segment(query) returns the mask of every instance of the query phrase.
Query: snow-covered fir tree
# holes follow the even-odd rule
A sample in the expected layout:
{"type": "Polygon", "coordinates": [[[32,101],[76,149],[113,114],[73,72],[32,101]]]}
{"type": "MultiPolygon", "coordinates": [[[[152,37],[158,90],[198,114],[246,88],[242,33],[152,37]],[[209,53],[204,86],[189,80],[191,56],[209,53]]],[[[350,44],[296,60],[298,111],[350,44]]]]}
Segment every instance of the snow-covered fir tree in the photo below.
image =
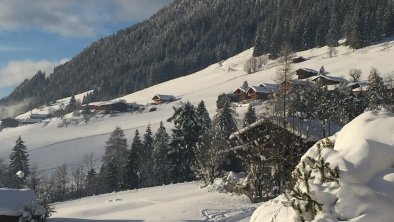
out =
{"type": "Polygon", "coordinates": [[[144,138],[143,143],[143,147],[141,157],[141,176],[142,186],[149,186],[153,185],[153,179],[154,179],[152,174],[153,170],[153,156],[152,158],[153,152],[153,135],[150,124],[149,124],[146,129],[145,133],[143,137],[144,138]]]}
{"type": "Polygon", "coordinates": [[[116,127],[116,129],[111,133],[110,138],[106,141],[105,152],[102,162],[103,161],[101,173],[105,175],[104,177],[107,178],[108,188],[111,191],[119,189],[119,183],[121,182],[121,178],[123,173],[123,168],[126,163],[128,154],[127,145],[127,140],[125,137],[124,132],[120,127],[116,127]],[[113,178],[116,177],[116,180],[113,178]],[[111,174],[111,176],[108,175],[111,174]]]}
{"type": "Polygon", "coordinates": [[[257,121],[257,118],[255,110],[253,106],[251,105],[253,104],[249,104],[247,112],[245,114],[243,121],[243,125],[244,127],[249,125],[257,121]]]}
{"type": "Polygon", "coordinates": [[[142,155],[144,147],[140,137],[139,131],[137,130],[136,129],[135,134],[131,145],[131,149],[128,156],[127,162],[125,166],[123,178],[122,183],[122,188],[125,189],[134,189],[140,187],[141,181],[141,175],[142,171],[141,169],[142,155]]]}
{"type": "Polygon", "coordinates": [[[372,110],[381,109],[386,103],[388,99],[388,96],[387,89],[385,88],[383,79],[375,68],[372,68],[368,77],[368,80],[369,84],[367,90],[367,95],[366,97],[368,105],[367,109],[372,110]]]}
{"type": "Polygon", "coordinates": [[[180,182],[193,180],[195,176],[192,169],[192,165],[194,161],[194,149],[198,140],[200,136],[201,128],[195,108],[190,102],[181,103],[180,107],[174,108],[174,115],[167,120],[174,123],[174,128],[172,129],[173,139],[171,143],[170,142],[171,150],[168,156],[171,158],[172,164],[171,174],[173,182],[180,182]]]}
{"type": "Polygon", "coordinates": [[[217,107],[218,109],[213,122],[213,126],[224,133],[227,137],[231,135],[233,132],[237,131],[237,125],[235,117],[237,114],[234,109],[231,105],[230,99],[226,96],[219,95],[217,102],[217,107]]]}
{"type": "Polygon", "coordinates": [[[169,143],[170,137],[166,131],[166,129],[164,126],[163,122],[160,122],[160,125],[154,137],[153,146],[154,150],[153,151],[153,161],[154,165],[153,169],[155,181],[154,182],[155,185],[169,184],[169,171],[171,168],[171,164],[170,160],[168,156],[170,149],[169,143]]]}
{"type": "Polygon", "coordinates": [[[19,188],[24,184],[24,179],[29,173],[29,157],[26,146],[25,147],[24,142],[20,136],[19,136],[14,147],[13,148],[11,153],[9,157],[10,159],[10,163],[8,168],[8,172],[12,175],[10,175],[11,184],[16,187],[19,188]],[[21,177],[17,177],[16,172],[17,174],[20,170],[22,172],[21,177]]]}
{"type": "Polygon", "coordinates": [[[206,108],[205,104],[203,100],[201,100],[197,107],[196,113],[200,122],[201,128],[203,132],[204,132],[212,127],[212,122],[210,118],[209,114],[206,108]]]}

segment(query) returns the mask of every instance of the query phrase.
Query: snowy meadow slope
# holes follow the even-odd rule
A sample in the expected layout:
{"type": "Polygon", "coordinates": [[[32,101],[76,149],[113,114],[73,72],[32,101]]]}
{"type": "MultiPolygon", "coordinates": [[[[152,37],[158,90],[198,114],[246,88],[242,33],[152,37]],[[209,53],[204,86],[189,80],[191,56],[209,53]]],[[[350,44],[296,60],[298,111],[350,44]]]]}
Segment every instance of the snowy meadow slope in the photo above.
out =
{"type": "MultiPolygon", "coordinates": [[[[31,163],[38,163],[41,170],[51,170],[63,164],[70,166],[81,164],[84,156],[89,153],[94,153],[96,159],[99,163],[104,152],[105,141],[117,125],[123,129],[130,142],[136,128],[143,132],[146,126],[150,123],[154,132],[160,121],[165,122],[173,113],[172,106],[176,106],[179,101],[171,103],[158,106],[158,110],[154,112],[145,112],[138,114],[125,113],[112,116],[107,115],[99,118],[94,118],[87,124],[81,121],[77,124],[71,124],[67,127],[57,127],[61,123],[60,119],[55,118],[43,123],[19,127],[12,129],[6,129],[0,132],[0,157],[7,161],[9,154],[19,134],[23,138],[29,151],[31,163]]],[[[204,100],[211,115],[215,114],[217,96],[221,93],[229,93],[240,87],[245,80],[251,85],[257,85],[263,82],[273,82],[276,71],[276,61],[269,61],[266,67],[260,71],[249,75],[243,69],[244,62],[253,55],[251,48],[219,64],[213,64],[205,69],[190,75],[156,85],[151,87],[120,98],[130,102],[136,102],[142,104],[150,103],[152,98],[156,94],[171,94],[177,97],[181,97],[183,101],[189,101],[196,105],[200,100],[204,100]]],[[[385,45],[382,43],[354,51],[344,46],[337,47],[338,55],[329,59],[327,47],[313,49],[296,53],[301,56],[311,59],[302,63],[294,64],[293,70],[304,67],[318,70],[323,65],[327,71],[336,76],[346,76],[350,69],[355,68],[361,69],[363,73],[362,78],[366,79],[371,67],[375,67],[383,74],[394,72],[394,67],[391,60],[394,56],[394,46],[385,50],[385,45]]],[[[394,42],[388,40],[386,44],[392,46],[394,42]]],[[[238,112],[242,115],[244,108],[240,108],[238,112]]],[[[172,125],[165,123],[168,128],[172,125]]],[[[43,110],[50,109],[44,106],[43,110]]]]}

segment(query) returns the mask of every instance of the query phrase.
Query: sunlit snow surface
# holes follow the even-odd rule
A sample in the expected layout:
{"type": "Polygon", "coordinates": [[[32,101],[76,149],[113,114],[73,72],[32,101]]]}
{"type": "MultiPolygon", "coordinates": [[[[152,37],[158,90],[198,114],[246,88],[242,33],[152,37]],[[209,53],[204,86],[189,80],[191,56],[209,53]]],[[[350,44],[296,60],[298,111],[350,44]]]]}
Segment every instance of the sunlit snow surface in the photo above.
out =
{"type": "MultiPolygon", "coordinates": [[[[387,112],[370,111],[359,116],[344,127],[337,135],[330,138],[335,141],[335,146],[333,150],[324,150],[324,158],[333,166],[339,165],[340,172],[340,187],[332,190],[325,190],[325,195],[320,195],[316,200],[320,203],[325,203],[330,212],[318,216],[315,221],[341,221],[364,222],[376,221],[383,222],[393,222],[394,198],[394,114],[387,112]],[[334,197],[332,201],[327,199],[328,195],[334,197]]],[[[293,213],[292,209],[284,207],[280,202],[284,200],[283,195],[275,200],[262,204],[254,214],[251,221],[255,222],[260,221],[269,221],[277,215],[275,221],[280,222],[294,221],[292,218],[293,213]]],[[[317,153],[317,149],[315,145],[303,157],[309,156],[314,157],[317,153]]],[[[312,185],[312,192],[324,194],[318,190],[314,190],[312,185]]]]}
{"type": "Polygon", "coordinates": [[[80,222],[91,221],[95,222],[102,221],[120,222],[143,221],[218,221],[249,221],[251,215],[255,209],[256,205],[250,204],[247,198],[203,190],[199,188],[200,183],[195,182],[191,183],[176,184],[109,194],[85,198],[78,200],[60,203],[55,205],[57,213],[52,216],[50,222],[80,222]]]}

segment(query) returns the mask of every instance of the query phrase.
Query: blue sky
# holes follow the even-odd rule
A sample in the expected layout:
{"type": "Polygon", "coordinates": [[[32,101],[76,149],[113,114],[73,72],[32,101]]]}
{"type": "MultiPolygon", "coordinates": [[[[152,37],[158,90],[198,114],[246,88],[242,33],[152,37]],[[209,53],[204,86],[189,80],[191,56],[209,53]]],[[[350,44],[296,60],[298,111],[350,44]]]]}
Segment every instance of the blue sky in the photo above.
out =
{"type": "Polygon", "coordinates": [[[121,29],[132,25],[147,18],[173,0],[33,0],[0,0],[0,98],[7,95],[23,80],[32,76],[39,70],[45,71],[48,75],[52,72],[54,67],[72,58],[82,50],[101,37],[109,35],[121,29]]]}

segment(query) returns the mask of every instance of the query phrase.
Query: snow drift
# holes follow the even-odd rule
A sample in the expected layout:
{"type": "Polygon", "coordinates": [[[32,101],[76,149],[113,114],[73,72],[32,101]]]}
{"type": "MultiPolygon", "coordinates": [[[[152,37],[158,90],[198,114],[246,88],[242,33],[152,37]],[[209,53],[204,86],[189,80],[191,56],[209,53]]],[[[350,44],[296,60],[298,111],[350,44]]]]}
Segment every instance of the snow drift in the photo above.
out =
{"type": "MultiPolygon", "coordinates": [[[[318,183],[319,177],[316,172],[312,172],[312,177],[308,180],[310,197],[321,205],[321,209],[311,220],[320,222],[327,221],[343,221],[362,222],[373,221],[388,222],[393,221],[392,214],[394,203],[394,113],[379,111],[371,111],[361,115],[349,123],[338,133],[329,139],[334,143],[333,149],[319,149],[320,145],[316,144],[303,156],[302,160],[322,158],[333,168],[337,166],[339,170],[338,184],[331,182],[323,183],[318,183]]],[[[300,221],[300,216],[292,207],[286,206],[287,198],[281,196],[273,200],[265,203],[254,212],[251,221],[300,221]]],[[[297,177],[296,187],[305,192],[306,188],[297,177]]],[[[303,169],[302,162],[296,168],[303,169]]]]}

